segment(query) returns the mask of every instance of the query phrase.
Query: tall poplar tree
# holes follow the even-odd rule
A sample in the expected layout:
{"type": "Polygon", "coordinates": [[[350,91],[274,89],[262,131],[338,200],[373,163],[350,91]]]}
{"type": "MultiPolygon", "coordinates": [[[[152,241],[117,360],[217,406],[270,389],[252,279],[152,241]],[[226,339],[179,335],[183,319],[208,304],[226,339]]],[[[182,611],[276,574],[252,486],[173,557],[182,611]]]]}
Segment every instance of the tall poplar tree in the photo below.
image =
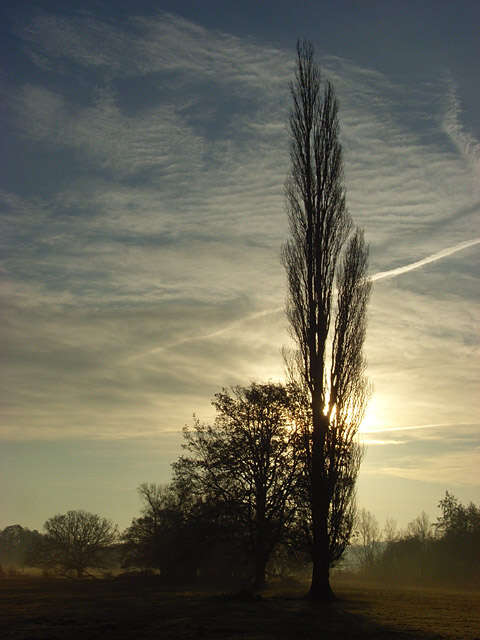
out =
{"type": "Polygon", "coordinates": [[[348,534],[351,529],[355,482],[361,456],[355,437],[364,414],[368,395],[363,349],[366,327],[366,313],[371,284],[367,276],[368,250],[361,230],[354,227],[346,206],[341,145],[339,139],[338,104],[332,83],[322,81],[319,68],[315,62],[312,43],[297,42],[297,62],[294,80],[291,85],[292,107],[289,120],[291,169],[286,184],[286,198],[290,232],[282,254],[288,282],[287,315],[297,348],[290,364],[308,400],[309,409],[304,442],[305,475],[311,526],[311,545],[313,566],[310,596],[321,601],[332,597],[329,579],[330,564],[338,557],[338,531],[348,534]]]}

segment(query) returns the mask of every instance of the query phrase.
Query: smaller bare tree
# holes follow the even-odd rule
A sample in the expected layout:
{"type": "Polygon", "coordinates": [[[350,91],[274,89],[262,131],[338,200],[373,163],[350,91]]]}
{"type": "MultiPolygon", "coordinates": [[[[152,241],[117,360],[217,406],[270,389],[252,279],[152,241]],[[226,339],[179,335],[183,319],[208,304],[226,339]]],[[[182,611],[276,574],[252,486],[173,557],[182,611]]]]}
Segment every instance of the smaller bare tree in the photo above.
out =
{"type": "Polygon", "coordinates": [[[384,527],[383,534],[384,540],[387,545],[392,544],[398,540],[399,536],[397,525],[397,521],[393,518],[389,517],[386,520],[384,527]]]}
{"type": "Polygon", "coordinates": [[[407,525],[407,536],[411,538],[416,539],[423,544],[431,537],[432,533],[432,526],[428,515],[425,511],[421,511],[423,512],[407,525]]]}
{"type": "Polygon", "coordinates": [[[374,566],[379,554],[380,549],[381,533],[377,518],[369,511],[362,508],[357,517],[357,533],[359,537],[361,563],[363,568],[368,570],[374,566]]]}
{"type": "Polygon", "coordinates": [[[105,566],[105,553],[107,548],[116,542],[118,535],[117,527],[110,521],[98,515],[89,513],[82,510],[73,510],[63,514],[58,514],[47,520],[43,526],[46,532],[38,551],[38,564],[61,572],[67,575],[74,573],[79,577],[84,576],[88,568],[105,566]]]}

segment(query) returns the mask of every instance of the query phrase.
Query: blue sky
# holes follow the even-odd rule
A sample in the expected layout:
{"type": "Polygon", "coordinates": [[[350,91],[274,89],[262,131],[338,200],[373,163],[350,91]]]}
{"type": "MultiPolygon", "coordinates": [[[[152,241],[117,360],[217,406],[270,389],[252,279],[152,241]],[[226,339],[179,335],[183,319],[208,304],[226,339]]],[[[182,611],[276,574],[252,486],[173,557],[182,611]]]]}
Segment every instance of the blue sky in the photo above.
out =
{"type": "Polygon", "coordinates": [[[142,482],[168,482],[170,464],[180,452],[181,430],[195,412],[202,419],[212,418],[211,397],[224,386],[283,379],[281,348],[289,340],[284,312],[285,278],[278,256],[287,231],[282,188],[288,169],[288,84],[293,74],[296,37],[311,38],[324,74],[334,82],[339,99],[348,204],[355,221],[364,228],[370,247],[373,290],[366,350],[374,393],[361,435],[369,447],[359,478],[359,503],[383,518],[396,517],[402,527],[423,509],[435,517],[435,505],[447,488],[464,500],[479,501],[480,427],[479,419],[480,95],[478,76],[480,6],[474,2],[345,2],[327,3],[45,2],[9,4],[2,10],[1,67],[0,275],[2,362],[0,426],[0,477],[3,488],[0,527],[17,522],[38,529],[52,514],[76,507],[98,512],[125,526],[140,510],[135,488],[142,482]]]}

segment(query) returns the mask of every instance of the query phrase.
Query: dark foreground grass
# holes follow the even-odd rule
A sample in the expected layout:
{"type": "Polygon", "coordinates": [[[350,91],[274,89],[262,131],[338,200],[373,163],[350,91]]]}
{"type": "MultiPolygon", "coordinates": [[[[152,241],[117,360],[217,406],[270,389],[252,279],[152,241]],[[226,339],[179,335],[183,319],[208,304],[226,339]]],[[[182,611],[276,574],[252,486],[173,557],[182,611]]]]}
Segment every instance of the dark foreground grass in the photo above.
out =
{"type": "Polygon", "coordinates": [[[480,640],[480,591],[469,589],[459,589],[436,586],[382,586],[377,583],[356,582],[352,580],[337,582],[337,592],[341,593],[346,607],[350,612],[364,615],[380,624],[387,624],[397,629],[408,629],[414,631],[421,637],[420,633],[427,633],[432,637],[457,639],[480,640]]]}
{"type": "Polygon", "coordinates": [[[337,585],[338,601],[328,605],[314,605],[302,596],[303,588],[270,590],[258,599],[247,594],[228,595],[214,592],[165,590],[155,579],[101,580],[74,581],[37,578],[0,579],[0,638],[7,640],[147,639],[178,640],[195,638],[249,640],[347,638],[399,639],[432,638],[480,639],[480,594],[434,590],[394,589],[382,590],[375,586],[345,583],[337,585]]]}

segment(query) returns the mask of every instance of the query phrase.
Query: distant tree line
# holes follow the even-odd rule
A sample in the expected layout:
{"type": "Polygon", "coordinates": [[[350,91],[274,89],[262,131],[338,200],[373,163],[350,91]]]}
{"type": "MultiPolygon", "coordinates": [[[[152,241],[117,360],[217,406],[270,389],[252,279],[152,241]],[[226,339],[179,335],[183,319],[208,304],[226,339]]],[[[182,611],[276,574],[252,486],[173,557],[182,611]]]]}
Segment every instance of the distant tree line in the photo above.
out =
{"type": "Polygon", "coordinates": [[[448,491],[438,504],[441,514],[436,522],[430,523],[428,516],[424,512],[412,521],[403,532],[397,532],[394,520],[388,520],[382,533],[375,517],[369,512],[362,510],[357,520],[355,554],[362,574],[384,581],[423,583],[436,582],[451,584],[479,586],[480,582],[480,507],[472,503],[464,505],[448,491]]]}
{"type": "MultiPolygon", "coordinates": [[[[0,531],[0,577],[16,572],[13,567],[37,566],[49,573],[79,577],[88,576],[92,569],[108,569],[114,566],[125,571],[155,571],[166,584],[202,582],[226,585],[263,587],[268,576],[303,573],[310,567],[312,542],[305,482],[304,422],[308,419],[308,406],[295,386],[269,383],[224,390],[213,398],[217,416],[212,424],[203,424],[196,418],[184,431],[184,453],[172,465],[172,480],[168,485],[142,484],[138,490],[142,503],[141,512],[121,535],[115,525],[105,518],[79,510],[56,515],[46,521],[43,534],[14,524],[0,531]]],[[[441,515],[433,525],[424,512],[410,523],[404,532],[398,531],[394,520],[388,519],[382,531],[373,514],[363,509],[357,515],[350,501],[350,510],[337,527],[331,526],[332,540],[329,563],[335,567],[353,537],[347,560],[360,574],[383,581],[478,583],[480,579],[480,508],[472,503],[465,506],[448,491],[439,503],[441,515]]],[[[347,484],[345,491],[348,500],[351,487],[347,484]]],[[[338,494],[341,508],[342,493],[339,489],[338,494]]]]}

